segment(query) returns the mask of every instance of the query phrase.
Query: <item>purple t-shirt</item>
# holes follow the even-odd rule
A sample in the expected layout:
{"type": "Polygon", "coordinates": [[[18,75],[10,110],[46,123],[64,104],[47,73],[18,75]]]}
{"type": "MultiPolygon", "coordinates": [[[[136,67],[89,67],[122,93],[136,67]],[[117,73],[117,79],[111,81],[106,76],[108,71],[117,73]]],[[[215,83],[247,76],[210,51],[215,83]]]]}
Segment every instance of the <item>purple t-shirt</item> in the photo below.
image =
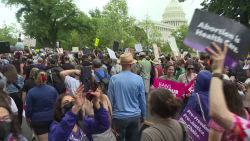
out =
{"type": "Polygon", "coordinates": [[[78,127],[77,126],[77,131],[75,132],[72,131],[72,132],[68,140],[69,141],[89,141],[89,140],[85,133],[83,133],[82,129],[78,127]]]}

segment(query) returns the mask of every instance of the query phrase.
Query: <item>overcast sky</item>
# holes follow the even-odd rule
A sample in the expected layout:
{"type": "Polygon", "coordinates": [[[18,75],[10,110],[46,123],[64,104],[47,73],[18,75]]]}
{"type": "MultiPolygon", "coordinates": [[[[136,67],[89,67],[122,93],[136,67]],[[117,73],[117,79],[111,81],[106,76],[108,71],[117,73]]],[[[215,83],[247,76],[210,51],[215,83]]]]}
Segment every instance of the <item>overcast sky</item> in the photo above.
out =
{"type": "MultiPolygon", "coordinates": [[[[153,21],[158,21],[159,23],[162,19],[162,16],[164,12],[166,7],[170,2],[172,0],[127,0],[129,9],[129,14],[134,16],[137,20],[141,20],[145,18],[148,10],[148,14],[153,21]]],[[[103,6],[108,3],[109,0],[75,0],[76,5],[80,8],[83,12],[88,13],[88,11],[95,8],[96,7],[100,8],[102,10],[103,6]]],[[[14,8],[6,8],[4,4],[0,3],[0,27],[4,21],[8,24],[15,23],[17,23],[15,16],[15,12],[17,11],[17,8],[13,7],[14,8]]],[[[191,19],[195,9],[197,8],[201,8],[200,4],[203,0],[186,0],[186,2],[180,4],[186,14],[186,19],[187,19],[189,23],[191,19]]]]}

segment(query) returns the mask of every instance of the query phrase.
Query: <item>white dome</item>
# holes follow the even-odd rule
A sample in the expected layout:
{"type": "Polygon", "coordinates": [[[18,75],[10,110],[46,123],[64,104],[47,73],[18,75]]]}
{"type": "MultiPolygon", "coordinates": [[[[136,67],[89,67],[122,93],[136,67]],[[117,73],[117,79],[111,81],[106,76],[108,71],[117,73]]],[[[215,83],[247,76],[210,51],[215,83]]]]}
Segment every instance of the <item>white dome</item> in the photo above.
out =
{"type": "Polygon", "coordinates": [[[187,24],[187,21],[185,17],[185,13],[183,11],[182,6],[181,8],[180,4],[177,3],[176,0],[171,0],[170,4],[166,7],[165,12],[164,11],[162,22],[166,23],[169,22],[177,21],[182,22],[186,22],[187,24]]]}

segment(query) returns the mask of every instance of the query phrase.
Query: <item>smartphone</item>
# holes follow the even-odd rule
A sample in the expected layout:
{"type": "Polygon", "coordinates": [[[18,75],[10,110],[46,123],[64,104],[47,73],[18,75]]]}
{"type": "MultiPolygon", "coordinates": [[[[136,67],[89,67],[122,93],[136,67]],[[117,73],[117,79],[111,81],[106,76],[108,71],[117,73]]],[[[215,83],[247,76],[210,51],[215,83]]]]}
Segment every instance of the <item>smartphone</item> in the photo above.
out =
{"type": "Polygon", "coordinates": [[[82,92],[88,92],[92,85],[92,66],[85,66],[81,69],[81,73],[80,80],[84,86],[84,91],[82,92]]]}
{"type": "MultiPolygon", "coordinates": [[[[97,83],[93,83],[90,89],[94,92],[95,91],[97,90],[99,84],[97,83]]],[[[86,96],[86,97],[89,101],[93,101],[92,100],[94,97],[94,95],[90,94],[89,92],[86,96]]]]}

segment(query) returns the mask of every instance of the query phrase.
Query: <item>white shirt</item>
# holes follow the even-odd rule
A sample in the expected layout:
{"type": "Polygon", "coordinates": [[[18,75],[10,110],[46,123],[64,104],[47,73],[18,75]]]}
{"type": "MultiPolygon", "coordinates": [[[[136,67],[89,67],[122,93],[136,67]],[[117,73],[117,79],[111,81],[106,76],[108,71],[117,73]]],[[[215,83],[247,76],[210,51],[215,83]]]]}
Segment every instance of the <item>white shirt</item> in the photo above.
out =
{"type": "Polygon", "coordinates": [[[80,81],[75,79],[76,78],[69,77],[71,76],[66,76],[65,79],[64,83],[66,87],[67,88],[68,88],[70,94],[73,95],[75,93],[77,89],[80,85],[80,81]]]}
{"type": "Polygon", "coordinates": [[[10,97],[11,98],[11,102],[10,107],[11,107],[11,111],[14,113],[18,112],[17,106],[16,105],[13,99],[10,97]]]}

